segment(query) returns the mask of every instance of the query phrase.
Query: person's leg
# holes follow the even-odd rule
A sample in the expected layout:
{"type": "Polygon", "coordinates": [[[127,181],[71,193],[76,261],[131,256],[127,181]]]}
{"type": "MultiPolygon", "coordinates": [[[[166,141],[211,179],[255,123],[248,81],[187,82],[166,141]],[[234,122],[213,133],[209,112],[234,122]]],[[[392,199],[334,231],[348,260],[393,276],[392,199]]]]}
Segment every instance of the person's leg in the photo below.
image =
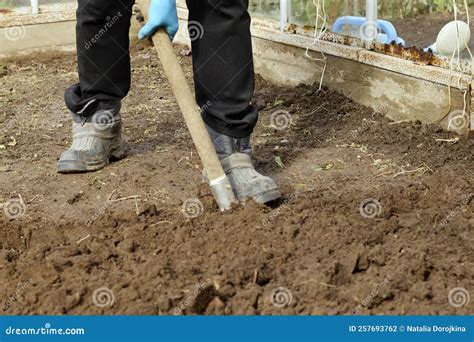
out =
{"type": "Polygon", "coordinates": [[[238,138],[250,135],[257,121],[257,112],[250,104],[254,89],[254,77],[250,27],[250,17],[248,13],[248,0],[187,0],[187,5],[189,9],[189,21],[188,26],[192,40],[192,51],[196,99],[203,112],[203,118],[206,124],[217,132],[238,138]]]}
{"type": "Polygon", "coordinates": [[[66,90],[65,95],[66,104],[69,110],[74,113],[80,113],[86,116],[92,115],[100,104],[117,102],[126,96],[130,87],[129,28],[134,0],[78,0],[76,35],[77,55],[79,78],[79,83],[72,86],[66,90]]]}
{"type": "Polygon", "coordinates": [[[263,176],[255,170],[251,162],[251,152],[250,137],[258,117],[257,111],[250,105],[254,90],[254,75],[250,29],[250,17],[247,10],[249,0],[188,0],[189,16],[188,28],[192,41],[192,51],[196,98],[217,153],[239,202],[251,198],[260,204],[272,201],[282,196],[276,184],[271,178],[263,176]]]}
{"type": "Polygon", "coordinates": [[[129,32],[130,22],[134,0],[78,0],[76,36],[78,66],[79,74],[79,83],[68,88],[65,93],[66,104],[72,115],[73,121],[72,133],[74,138],[71,147],[62,154],[58,162],[58,173],[68,173],[94,171],[103,168],[112,159],[122,158],[125,154],[121,131],[121,117],[120,113],[121,101],[129,91],[130,81],[129,32]]]}

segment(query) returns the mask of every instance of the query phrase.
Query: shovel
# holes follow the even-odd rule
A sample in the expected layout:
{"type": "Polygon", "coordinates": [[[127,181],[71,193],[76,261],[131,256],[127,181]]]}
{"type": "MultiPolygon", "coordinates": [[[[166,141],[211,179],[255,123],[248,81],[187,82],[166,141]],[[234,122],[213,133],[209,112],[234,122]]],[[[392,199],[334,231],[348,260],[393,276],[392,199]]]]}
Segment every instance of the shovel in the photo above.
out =
{"type": "MultiPolygon", "coordinates": [[[[201,116],[201,111],[188,84],[183,71],[179,63],[168,35],[164,29],[160,27],[151,38],[157,52],[165,73],[183,116],[208,178],[211,189],[215,199],[219,207],[222,211],[230,209],[233,203],[237,203],[236,199],[229,181],[219,161],[214,147],[201,116]]],[[[146,21],[148,17],[149,0],[138,0],[137,3],[146,21]]]]}

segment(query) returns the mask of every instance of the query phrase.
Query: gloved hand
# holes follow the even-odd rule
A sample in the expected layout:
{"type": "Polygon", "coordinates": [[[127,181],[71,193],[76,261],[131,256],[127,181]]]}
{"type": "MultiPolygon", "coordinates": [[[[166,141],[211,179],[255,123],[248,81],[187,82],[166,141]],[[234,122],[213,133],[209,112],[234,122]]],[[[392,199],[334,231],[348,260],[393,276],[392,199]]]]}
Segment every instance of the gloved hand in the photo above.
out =
{"type": "Polygon", "coordinates": [[[150,6],[148,12],[148,20],[146,24],[142,27],[138,34],[138,38],[142,39],[146,37],[150,37],[158,28],[163,27],[168,34],[171,40],[173,39],[178,30],[178,22],[176,4],[176,0],[151,0],[150,6]]]}

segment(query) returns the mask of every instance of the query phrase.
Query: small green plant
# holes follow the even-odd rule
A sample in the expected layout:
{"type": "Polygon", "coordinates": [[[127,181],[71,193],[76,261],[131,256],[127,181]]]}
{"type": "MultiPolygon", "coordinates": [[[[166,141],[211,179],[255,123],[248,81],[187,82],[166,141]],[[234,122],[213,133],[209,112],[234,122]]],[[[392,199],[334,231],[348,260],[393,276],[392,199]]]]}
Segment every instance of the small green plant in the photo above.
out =
{"type": "Polygon", "coordinates": [[[453,2],[449,0],[434,0],[433,2],[437,10],[445,12],[453,12],[454,8],[453,2]]]}

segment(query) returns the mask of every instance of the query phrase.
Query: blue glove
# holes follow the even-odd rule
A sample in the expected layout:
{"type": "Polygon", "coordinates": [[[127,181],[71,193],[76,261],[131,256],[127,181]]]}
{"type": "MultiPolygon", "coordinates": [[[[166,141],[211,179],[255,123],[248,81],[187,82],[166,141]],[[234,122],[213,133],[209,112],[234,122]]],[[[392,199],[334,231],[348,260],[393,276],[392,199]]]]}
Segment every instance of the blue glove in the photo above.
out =
{"type": "Polygon", "coordinates": [[[173,39],[178,30],[178,22],[176,4],[176,0],[151,0],[150,6],[148,12],[148,20],[146,24],[142,27],[138,34],[138,38],[141,39],[152,36],[157,29],[161,27],[165,28],[171,40],[173,39]]]}

